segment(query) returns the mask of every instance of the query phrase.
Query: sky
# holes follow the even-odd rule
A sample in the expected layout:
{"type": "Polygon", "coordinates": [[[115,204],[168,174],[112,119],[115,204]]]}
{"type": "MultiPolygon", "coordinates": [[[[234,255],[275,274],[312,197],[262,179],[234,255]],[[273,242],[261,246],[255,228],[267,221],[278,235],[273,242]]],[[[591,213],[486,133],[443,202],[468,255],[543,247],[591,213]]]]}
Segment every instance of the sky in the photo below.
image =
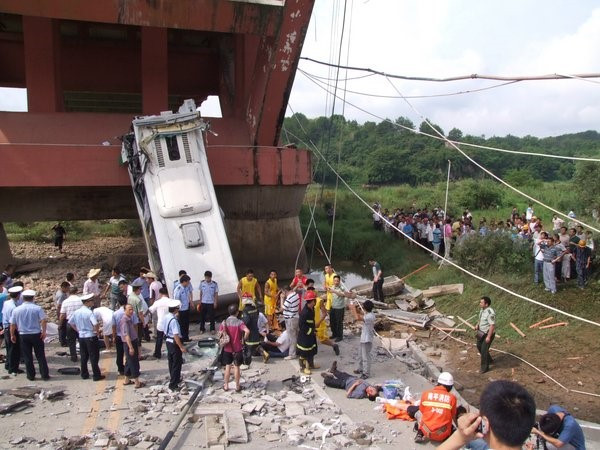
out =
{"type": "MultiPolygon", "coordinates": [[[[493,2],[474,0],[419,1],[395,0],[347,0],[345,35],[341,61],[343,65],[368,68],[392,74],[437,78],[473,74],[489,74],[507,76],[524,76],[554,74],[600,73],[600,3],[596,1],[516,0],[493,2]]],[[[425,116],[447,132],[456,126],[465,134],[492,136],[516,135],[549,136],[600,128],[600,77],[594,83],[576,79],[544,81],[525,81],[474,93],[409,100],[416,112],[401,98],[378,98],[346,92],[344,106],[344,87],[349,91],[380,95],[399,96],[433,95],[465,91],[498,85],[500,81],[472,80],[440,83],[392,80],[398,93],[385,77],[374,76],[338,83],[338,98],[335,103],[335,113],[360,122],[382,120],[347,104],[353,104],[381,118],[408,117],[417,127],[425,116]]],[[[344,0],[317,0],[301,56],[328,62],[337,62],[344,0]]],[[[328,116],[332,113],[332,96],[326,93],[322,80],[320,87],[298,70],[289,102],[292,109],[309,117],[328,116]]],[[[312,75],[335,79],[335,70],[301,59],[299,69],[312,75]]],[[[366,73],[340,71],[340,79],[357,77],[366,73]]],[[[328,89],[333,92],[334,81],[328,89]]]]}
{"type": "MultiPolygon", "coordinates": [[[[600,72],[600,3],[596,0],[510,0],[504,1],[458,0],[317,0],[301,55],[319,60],[337,62],[343,4],[347,2],[345,34],[341,64],[368,68],[392,74],[431,77],[446,77],[477,73],[510,76],[591,73],[600,72]]],[[[600,130],[600,78],[593,83],[575,79],[550,81],[528,81],[467,94],[409,100],[416,112],[400,98],[385,98],[346,93],[345,100],[367,112],[336,99],[335,113],[360,122],[408,117],[417,127],[425,116],[447,132],[456,126],[465,134],[492,136],[517,135],[550,136],[593,129],[600,130]]],[[[396,89],[404,96],[434,95],[460,92],[498,85],[499,81],[471,80],[441,83],[393,80],[395,88],[383,77],[373,77],[338,82],[338,96],[344,98],[343,90],[379,95],[398,96],[396,89]]],[[[328,116],[332,113],[332,96],[304,75],[297,71],[289,103],[292,109],[309,117],[328,116]]],[[[26,110],[26,94],[23,90],[0,89],[0,110],[26,110]]],[[[314,76],[334,78],[336,71],[302,59],[298,68],[314,76]]],[[[340,79],[361,76],[361,72],[340,72],[340,79]]],[[[205,116],[214,109],[206,104],[205,116]]],[[[332,81],[328,90],[333,91],[332,81]]]]}

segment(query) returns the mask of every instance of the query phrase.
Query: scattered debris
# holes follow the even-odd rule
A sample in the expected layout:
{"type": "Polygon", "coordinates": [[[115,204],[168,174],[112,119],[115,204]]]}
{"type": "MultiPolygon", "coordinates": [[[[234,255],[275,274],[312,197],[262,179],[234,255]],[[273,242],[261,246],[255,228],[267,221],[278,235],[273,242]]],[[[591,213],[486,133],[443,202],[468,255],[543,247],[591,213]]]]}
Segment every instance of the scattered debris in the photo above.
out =
{"type": "MultiPolygon", "coordinates": [[[[394,275],[390,276],[384,277],[383,290],[384,296],[392,296],[397,294],[401,292],[404,288],[404,280],[394,275]]],[[[366,283],[356,286],[350,289],[360,296],[372,297],[373,283],[366,283]]]]}
{"type": "Polygon", "coordinates": [[[248,443],[248,433],[247,435],[246,425],[243,414],[240,410],[230,410],[223,413],[224,421],[224,425],[226,437],[228,442],[241,443],[248,443]]]}
{"type": "Polygon", "coordinates": [[[559,322],[557,323],[551,324],[549,325],[541,326],[537,329],[545,329],[552,328],[560,326],[564,326],[568,325],[568,322],[559,322]]]}
{"type": "Polygon", "coordinates": [[[15,401],[11,403],[0,403],[0,413],[2,415],[14,412],[19,411],[28,407],[32,403],[28,400],[18,400],[20,401],[15,401]]]}
{"type": "Polygon", "coordinates": [[[473,330],[477,329],[476,328],[476,327],[471,324],[467,321],[459,316],[456,316],[461,322],[469,327],[473,330]]]}
{"type": "Polygon", "coordinates": [[[553,317],[549,317],[541,321],[537,322],[533,324],[528,328],[532,329],[535,328],[543,324],[553,320],[553,317]]]}
{"type": "Polygon", "coordinates": [[[383,315],[389,320],[395,322],[418,327],[421,328],[425,328],[431,319],[427,314],[412,313],[407,311],[403,311],[399,309],[393,310],[379,311],[379,314],[383,315]]]}
{"type": "Polygon", "coordinates": [[[521,337],[525,338],[527,336],[512,322],[509,323],[509,324],[521,337]]]}

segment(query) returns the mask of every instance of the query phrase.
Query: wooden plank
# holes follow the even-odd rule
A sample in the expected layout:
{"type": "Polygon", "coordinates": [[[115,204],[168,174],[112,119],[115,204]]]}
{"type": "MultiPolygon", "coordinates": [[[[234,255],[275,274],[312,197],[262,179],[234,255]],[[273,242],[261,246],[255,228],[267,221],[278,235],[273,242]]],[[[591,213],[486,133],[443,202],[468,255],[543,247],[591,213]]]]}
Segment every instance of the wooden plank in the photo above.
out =
{"type": "Polygon", "coordinates": [[[436,326],[435,328],[439,330],[450,332],[465,332],[468,330],[461,328],[456,328],[438,327],[436,326]]]}
{"type": "Polygon", "coordinates": [[[536,323],[533,324],[528,328],[532,329],[537,327],[554,319],[552,318],[554,317],[549,317],[545,319],[536,323]]]}
{"type": "Polygon", "coordinates": [[[526,336],[514,323],[510,322],[510,326],[522,337],[525,338],[526,336]]]}
{"type": "Polygon", "coordinates": [[[560,326],[565,326],[569,324],[566,322],[558,322],[560,323],[556,323],[539,327],[539,329],[543,329],[552,328],[560,326]]]}
{"type": "Polygon", "coordinates": [[[240,410],[229,410],[224,412],[224,425],[226,437],[228,442],[241,443],[248,443],[248,435],[243,414],[240,410]]]}
{"type": "Polygon", "coordinates": [[[457,284],[450,284],[446,285],[432,286],[427,290],[423,291],[423,297],[431,297],[450,294],[462,294],[464,290],[464,286],[461,282],[457,284]]]}
{"type": "Polygon", "coordinates": [[[456,316],[461,322],[469,327],[473,330],[477,329],[476,328],[476,327],[471,324],[464,319],[459,316],[456,316]]]}
{"type": "Polygon", "coordinates": [[[394,322],[402,324],[416,327],[421,328],[425,328],[425,324],[421,323],[417,323],[412,321],[388,316],[386,316],[387,319],[394,322]]]}
{"type": "Polygon", "coordinates": [[[425,264],[418,269],[401,278],[402,282],[403,281],[407,278],[423,270],[429,266],[429,264],[425,264]]]}

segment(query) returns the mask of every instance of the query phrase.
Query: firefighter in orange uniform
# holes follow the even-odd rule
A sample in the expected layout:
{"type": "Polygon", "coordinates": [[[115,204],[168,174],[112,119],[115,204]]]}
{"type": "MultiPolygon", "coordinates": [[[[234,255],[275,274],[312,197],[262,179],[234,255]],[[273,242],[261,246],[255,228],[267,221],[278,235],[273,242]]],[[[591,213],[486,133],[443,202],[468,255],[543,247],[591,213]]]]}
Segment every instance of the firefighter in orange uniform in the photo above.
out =
{"type": "Polygon", "coordinates": [[[443,441],[451,435],[453,421],[456,417],[457,401],[455,396],[451,392],[454,383],[453,376],[447,372],[443,372],[438,377],[437,384],[434,388],[423,392],[419,406],[410,406],[406,409],[409,415],[417,420],[418,428],[415,438],[415,442],[423,442],[427,439],[439,442],[443,441]]]}

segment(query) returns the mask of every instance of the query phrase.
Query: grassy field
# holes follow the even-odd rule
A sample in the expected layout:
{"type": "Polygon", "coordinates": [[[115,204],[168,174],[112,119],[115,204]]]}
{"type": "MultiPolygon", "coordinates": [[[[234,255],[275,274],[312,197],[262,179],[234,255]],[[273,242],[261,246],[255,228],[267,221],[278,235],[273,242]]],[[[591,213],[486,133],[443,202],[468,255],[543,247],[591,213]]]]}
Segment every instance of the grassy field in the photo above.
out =
{"type": "MultiPolygon", "coordinates": [[[[95,237],[139,236],[141,236],[141,230],[139,220],[109,220],[87,221],[69,221],[61,222],[67,233],[67,239],[74,241],[83,240],[95,237]]],[[[54,233],[51,228],[57,223],[55,222],[11,223],[3,223],[9,241],[21,241],[52,242],[54,238],[54,233]]]]}
{"type": "MultiPolygon", "coordinates": [[[[408,283],[419,288],[451,283],[465,283],[464,294],[436,298],[437,308],[446,315],[459,315],[466,319],[478,312],[478,299],[484,295],[490,296],[496,309],[501,336],[510,340],[520,338],[509,325],[511,321],[525,330],[533,323],[550,316],[570,322],[569,334],[584,328],[596,331],[595,327],[575,321],[516,297],[478,280],[456,269],[446,265],[439,271],[429,255],[398,238],[373,230],[370,211],[347,190],[339,189],[332,258],[335,267],[336,261],[352,261],[364,265],[370,257],[376,258],[383,266],[388,274],[405,275],[425,264],[430,263],[431,267],[409,279],[408,283]]],[[[559,292],[555,295],[545,292],[542,285],[533,285],[533,264],[527,264],[517,271],[510,273],[493,272],[484,276],[491,281],[527,297],[576,315],[595,320],[600,302],[600,290],[597,280],[592,280],[586,290],[580,291],[573,280],[565,286],[559,286],[559,292]]],[[[371,189],[358,188],[358,192],[371,204],[377,200],[384,208],[409,207],[414,202],[418,207],[426,205],[432,207],[443,203],[445,184],[418,187],[394,186],[371,189]]],[[[567,210],[577,203],[573,192],[568,183],[548,184],[541,185],[535,195],[553,205],[567,207],[560,209],[567,210]]],[[[510,193],[506,193],[504,205],[496,209],[472,211],[475,221],[482,217],[507,220],[514,204],[521,212],[527,206],[527,202],[519,201],[510,193]]],[[[320,234],[328,251],[331,233],[331,228],[327,222],[325,205],[334,201],[334,191],[328,188],[323,191],[323,202],[317,205],[315,216],[320,234]]],[[[320,190],[317,186],[308,190],[301,216],[303,227],[309,222],[309,209],[320,190]]],[[[564,332],[559,328],[535,332],[541,342],[561,336],[564,332]]],[[[456,212],[462,211],[462,205],[452,206],[452,193],[461,189],[461,183],[453,183],[449,197],[449,211],[456,212]]],[[[536,207],[536,214],[549,225],[553,214],[536,207]]],[[[592,344],[596,351],[600,351],[600,340],[592,344]]],[[[312,245],[312,236],[307,240],[309,253],[312,245]]]]}

